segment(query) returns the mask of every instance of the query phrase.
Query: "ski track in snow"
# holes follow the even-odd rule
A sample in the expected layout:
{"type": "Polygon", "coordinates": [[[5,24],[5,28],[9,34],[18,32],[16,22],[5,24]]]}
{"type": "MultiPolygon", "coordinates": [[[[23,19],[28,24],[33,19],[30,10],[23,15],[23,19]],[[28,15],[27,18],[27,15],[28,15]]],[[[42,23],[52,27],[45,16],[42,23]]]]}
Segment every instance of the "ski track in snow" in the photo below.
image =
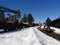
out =
{"type": "Polygon", "coordinates": [[[25,28],[20,31],[15,32],[11,33],[13,32],[10,33],[0,34],[0,45],[60,45],[60,41],[57,40],[53,38],[48,36],[49,35],[46,35],[37,29],[37,27],[33,27],[29,28],[25,28]]]}

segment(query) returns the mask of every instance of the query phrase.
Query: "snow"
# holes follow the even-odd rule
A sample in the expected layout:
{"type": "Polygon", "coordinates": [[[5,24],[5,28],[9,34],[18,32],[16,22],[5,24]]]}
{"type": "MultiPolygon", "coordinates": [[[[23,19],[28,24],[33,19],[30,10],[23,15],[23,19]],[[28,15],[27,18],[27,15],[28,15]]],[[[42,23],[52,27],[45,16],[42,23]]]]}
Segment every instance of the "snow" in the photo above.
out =
{"type": "Polygon", "coordinates": [[[5,31],[2,29],[0,29],[0,31],[5,31]]]}
{"type": "MultiPolygon", "coordinates": [[[[60,29],[55,27],[50,27],[55,33],[60,34],[60,29]]],[[[44,25],[42,25],[41,29],[43,29],[44,28],[44,25]]],[[[48,26],[45,27],[46,29],[47,27],[48,26]]]]}
{"type": "Polygon", "coordinates": [[[60,34],[60,29],[53,27],[49,27],[54,30],[55,33],[60,34]]]}
{"type": "Polygon", "coordinates": [[[57,40],[45,34],[37,29],[37,27],[33,27],[29,28],[25,28],[20,31],[12,32],[8,33],[0,34],[0,45],[59,45],[60,43],[60,41],[57,40]]]}
{"type": "Polygon", "coordinates": [[[27,29],[24,30],[23,28],[21,31],[10,33],[6,34],[8,33],[2,34],[0,36],[0,45],[40,45],[42,44],[38,42],[40,41],[36,38],[35,34],[31,28],[27,29]]]}
{"type": "Polygon", "coordinates": [[[34,29],[34,33],[35,32],[38,39],[42,44],[43,45],[60,45],[60,41],[57,40],[52,37],[49,36],[40,31],[35,27],[34,29]]]}

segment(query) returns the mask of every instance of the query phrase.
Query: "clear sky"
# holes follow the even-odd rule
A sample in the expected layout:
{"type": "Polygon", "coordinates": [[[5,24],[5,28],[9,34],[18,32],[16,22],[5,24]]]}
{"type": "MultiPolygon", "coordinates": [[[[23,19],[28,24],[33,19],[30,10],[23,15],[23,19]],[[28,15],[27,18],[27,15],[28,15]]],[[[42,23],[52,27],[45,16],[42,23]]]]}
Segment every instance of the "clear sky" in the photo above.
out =
{"type": "Polygon", "coordinates": [[[10,8],[14,10],[20,9],[21,13],[21,17],[23,14],[24,13],[29,14],[27,13],[32,13],[33,16],[35,20],[35,22],[44,22],[45,21],[47,17],[49,17],[53,20],[59,17],[60,17],[60,0],[0,0],[0,5],[10,8]]]}

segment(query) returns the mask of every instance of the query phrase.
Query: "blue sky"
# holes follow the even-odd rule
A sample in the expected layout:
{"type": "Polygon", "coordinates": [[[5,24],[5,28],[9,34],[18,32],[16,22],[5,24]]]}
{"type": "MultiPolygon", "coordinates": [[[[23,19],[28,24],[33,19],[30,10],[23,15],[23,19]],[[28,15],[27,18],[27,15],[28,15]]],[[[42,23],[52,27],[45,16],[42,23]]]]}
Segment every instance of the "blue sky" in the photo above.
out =
{"type": "Polygon", "coordinates": [[[44,22],[45,21],[47,17],[49,17],[53,20],[59,17],[60,17],[60,0],[0,0],[0,5],[7,7],[11,9],[16,10],[20,9],[21,13],[21,16],[23,16],[23,13],[29,14],[27,13],[32,13],[33,18],[34,16],[35,22],[44,22]]]}

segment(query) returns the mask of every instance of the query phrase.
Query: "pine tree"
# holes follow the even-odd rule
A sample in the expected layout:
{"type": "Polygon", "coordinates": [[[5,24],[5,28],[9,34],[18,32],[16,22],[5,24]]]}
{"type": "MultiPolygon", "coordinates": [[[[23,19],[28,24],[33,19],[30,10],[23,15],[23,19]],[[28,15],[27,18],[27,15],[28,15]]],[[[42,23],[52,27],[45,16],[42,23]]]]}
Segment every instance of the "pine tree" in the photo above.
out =
{"type": "Polygon", "coordinates": [[[46,22],[48,25],[51,21],[52,20],[48,17],[46,20],[46,22]]]}
{"type": "Polygon", "coordinates": [[[47,28],[49,28],[50,30],[51,21],[52,20],[48,17],[46,21],[47,28]]]}
{"type": "Polygon", "coordinates": [[[5,12],[0,12],[0,20],[1,22],[4,21],[5,16],[4,13],[5,12]]]}
{"type": "Polygon", "coordinates": [[[34,17],[33,19],[32,14],[29,13],[27,17],[28,24],[32,24],[34,21],[34,17]]]}
{"type": "Polygon", "coordinates": [[[26,15],[25,12],[22,18],[22,22],[24,23],[28,22],[27,21],[26,15]]]}

